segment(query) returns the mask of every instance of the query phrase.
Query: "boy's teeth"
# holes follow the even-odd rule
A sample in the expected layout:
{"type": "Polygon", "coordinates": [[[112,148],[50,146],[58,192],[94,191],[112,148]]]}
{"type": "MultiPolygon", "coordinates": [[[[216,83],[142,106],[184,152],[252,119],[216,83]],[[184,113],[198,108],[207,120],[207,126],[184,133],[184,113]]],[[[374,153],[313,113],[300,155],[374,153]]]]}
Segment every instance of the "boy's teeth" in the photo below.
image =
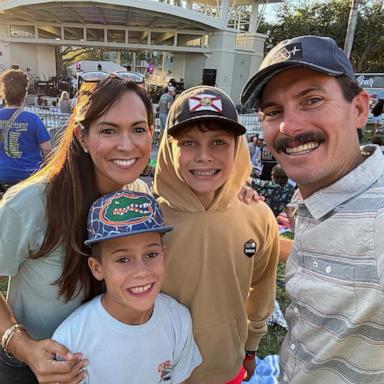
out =
{"type": "Polygon", "coordinates": [[[287,154],[298,153],[314,149],[318,147],[319,145],[319,143],[313,142],[309,142],[311,143],[306,143],[306,144],[291,148],[287,147],[285,151],[286,151],[287,154]]]}
{"type": "Polygon", "coordinates": [[[129,160],[113,160],[114,163],[118,165],[125,166],[129,166],[133,164],[136,160],[135,159],[131,159],[129,160]]]}
{"type": "Polygon", "coordinates": [[[139,294],[143,293],[147,291],[151,288],[152,284],[145,284],[147,285],[135,287],[131,288],[129,288],[129,291],[135,294],[139,294]]]}
{"type": "Polygon", "coordinates": [[[207,171],[199,170],[194,170],[192,171],[194,175],[201,176],[213,176],[216,172],[216,170],[205,170],[207,171]]]}

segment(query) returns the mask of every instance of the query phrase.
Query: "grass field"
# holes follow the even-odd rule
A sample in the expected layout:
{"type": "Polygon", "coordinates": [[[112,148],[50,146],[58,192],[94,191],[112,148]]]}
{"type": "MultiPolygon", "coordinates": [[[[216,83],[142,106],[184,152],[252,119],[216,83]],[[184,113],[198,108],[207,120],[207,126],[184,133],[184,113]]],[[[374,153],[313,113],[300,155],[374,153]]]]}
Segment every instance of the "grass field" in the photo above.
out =
{"type": "MultiPolygon", "coordinates": [[[[273,326],[269,326],[267,334],[261,339],[257,355],[261,358],[271,354],[279,354],[280,347],[286,333],[285,329],[277,325],[273,326]]],[[[290,302],[285,291],[284,284],[284,278],[285,264],[280,263],[278,266],[277,279],[277,289],[276,296],[280,306],[281,310],[284,314],[286,308],[290,302]]]]}
{"type": "Polygon", "coordinates": [[[0,278],[0,290],[3,294],[5,296],[7,288],[7,278],[0,278]]]}

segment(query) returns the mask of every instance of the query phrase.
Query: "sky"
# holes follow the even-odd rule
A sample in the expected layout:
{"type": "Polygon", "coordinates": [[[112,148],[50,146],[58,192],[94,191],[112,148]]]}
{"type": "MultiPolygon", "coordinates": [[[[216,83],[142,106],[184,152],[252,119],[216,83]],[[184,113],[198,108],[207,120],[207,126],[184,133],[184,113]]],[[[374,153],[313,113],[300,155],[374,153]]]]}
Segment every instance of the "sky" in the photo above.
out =
{"type": "MultiPolygon", "coordinates": [[[[276,19],[276,11],[282,3],[280,2],[281,3],[277,3],[267,4],[265,9],[264,16],[266,21],[270,23],[272,23],[277,20],[276,19]]],[[[317,3],[326,3],[329,1],[325,0],[285,0],[285,3],[286,2],[293,5],[308,4],[317,3]]]]}

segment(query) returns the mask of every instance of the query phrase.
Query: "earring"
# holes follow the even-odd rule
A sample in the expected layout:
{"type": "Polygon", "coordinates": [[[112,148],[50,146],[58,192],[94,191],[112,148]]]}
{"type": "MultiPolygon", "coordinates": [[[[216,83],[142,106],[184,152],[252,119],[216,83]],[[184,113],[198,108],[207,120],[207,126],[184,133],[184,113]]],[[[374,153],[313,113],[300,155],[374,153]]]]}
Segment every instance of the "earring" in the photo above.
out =
{"type": "Polygon", "coordinates": [[[83,147],[84,152],[87,153],[88,153],[88,149],[85,147],[83,147]]]}

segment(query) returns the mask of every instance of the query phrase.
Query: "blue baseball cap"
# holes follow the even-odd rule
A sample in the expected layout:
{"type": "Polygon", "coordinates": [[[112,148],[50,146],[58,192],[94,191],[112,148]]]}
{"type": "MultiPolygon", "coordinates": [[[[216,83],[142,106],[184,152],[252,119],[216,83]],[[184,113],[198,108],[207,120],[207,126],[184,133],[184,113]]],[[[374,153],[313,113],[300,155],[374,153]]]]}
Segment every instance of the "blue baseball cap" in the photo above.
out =
{"type": "Polygon", "coordinates": [[[163,219],[163,215],[157,202],[151,195],[127,190],[123,190],[105,195],[98,199],[91,205],[88,216],[87,228],[88,232],[88,238],[83,244],[90,246],[98,242],[114,238],[122,237],[149,232],[156,232],[163,233],[171,231],[173,227],[165,225],[163,219]]]}
{"type": "Polygon", "coordinates": [[[249,79],[243,89],[241,96],[241,101],[243,105],[250,108],[259,106],[260,99],[265,85],[276,75],[284,70],[296,67],[306,67],[336,77],[341,76],[345,76],[356,82],[355,75],[350,61],[343,51],[332,38],[326,37],[321,37],[308,35],[285,40],[276,45],[266,56],[263,60],[257,73],[249,79]]]}

